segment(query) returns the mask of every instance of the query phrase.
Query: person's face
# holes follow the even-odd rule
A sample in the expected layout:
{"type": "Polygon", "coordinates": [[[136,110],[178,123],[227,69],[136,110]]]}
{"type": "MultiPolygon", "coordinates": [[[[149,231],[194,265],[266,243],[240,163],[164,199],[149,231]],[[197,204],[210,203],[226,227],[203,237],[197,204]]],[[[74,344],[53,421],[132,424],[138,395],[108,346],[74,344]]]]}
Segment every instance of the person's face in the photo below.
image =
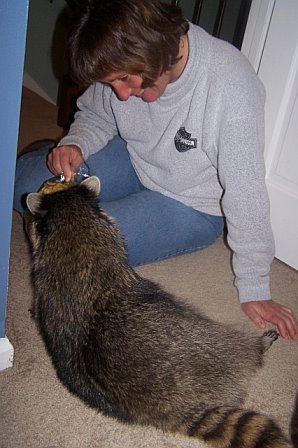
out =
{"type": "Polygon", "coordinates": [[[166,73],[160,76],[157,80],[152,87],[142,88],[143,78],[139,75],[135,75],[129,74],[122,72],[117,73],[113,73],[107,76],[105,79],[101,80],[102,83],[110,85],[113,89],[119,100],[123,101],[127,101],[130,96],[140,97],[144,102],[152,102],[158,99],[164,92],[167,86],[170,81],[170,76],[166,73]]]}

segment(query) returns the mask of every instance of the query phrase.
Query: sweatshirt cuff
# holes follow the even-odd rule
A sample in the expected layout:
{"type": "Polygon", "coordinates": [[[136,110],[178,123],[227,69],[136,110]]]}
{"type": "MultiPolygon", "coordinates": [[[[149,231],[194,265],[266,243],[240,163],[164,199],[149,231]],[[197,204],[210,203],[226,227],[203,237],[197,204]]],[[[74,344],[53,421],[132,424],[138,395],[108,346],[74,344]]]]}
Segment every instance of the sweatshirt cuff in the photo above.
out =
{"type": "Polygon", "coordinates": [[[250,287],[242,285],[237,285],[240,303],[244,303],[252,301],[258,301],[271,300],[271,295],[269,285],[257,285],[251,286],[250,284],[250,287]]]}

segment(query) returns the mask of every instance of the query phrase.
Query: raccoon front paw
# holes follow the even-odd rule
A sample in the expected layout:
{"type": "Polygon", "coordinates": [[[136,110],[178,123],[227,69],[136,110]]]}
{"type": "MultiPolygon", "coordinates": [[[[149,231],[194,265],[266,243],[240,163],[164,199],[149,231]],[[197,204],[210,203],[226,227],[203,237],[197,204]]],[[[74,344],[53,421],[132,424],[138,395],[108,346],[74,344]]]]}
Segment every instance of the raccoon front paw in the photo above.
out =
{"type": "Polygon", "coordinates": [[[271,346],[275,340],[277,340],[280,335],[279,334],[277,331],[273,329],[268,329],[270,330],[265,331],[262,336],[264,352],[268,350],[271,346]]]}

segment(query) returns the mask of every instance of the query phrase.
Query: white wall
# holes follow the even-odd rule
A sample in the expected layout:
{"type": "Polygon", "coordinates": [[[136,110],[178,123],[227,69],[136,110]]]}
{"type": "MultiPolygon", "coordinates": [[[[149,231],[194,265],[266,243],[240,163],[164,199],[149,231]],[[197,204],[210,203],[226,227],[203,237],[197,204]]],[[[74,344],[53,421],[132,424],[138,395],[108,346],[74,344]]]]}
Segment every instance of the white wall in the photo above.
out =
{"type": "Polygon", "coordinates": [[[24,85],[50,101],[56,104],[58,93],[59,82],[66,69],[65,52],[66,40],[68,31],[70,24],[70,9],[68,8],[65,0],[34,0],[30,0],[25,60],[25,72],[24,85]]]}

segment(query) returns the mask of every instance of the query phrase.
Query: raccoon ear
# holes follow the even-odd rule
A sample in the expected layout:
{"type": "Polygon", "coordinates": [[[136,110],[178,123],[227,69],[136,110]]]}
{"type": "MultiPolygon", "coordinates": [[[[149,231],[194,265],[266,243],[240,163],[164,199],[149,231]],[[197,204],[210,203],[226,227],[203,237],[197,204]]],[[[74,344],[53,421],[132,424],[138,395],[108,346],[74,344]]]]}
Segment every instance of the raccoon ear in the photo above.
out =
{"type": "Polygon", "coordinates": [[[26,203],[28,208],[32,215],[44,215],[45,213],[45,211],[41,209],[42,198],[42,194],[38,193],[29,193],[26,199],[26,203]]]}
{"type": "Polygon", "coordinates": [[[98,177],[96,176],[90,176],[83,180],[80,185],[83,185],[93,192],[96,196],[98,196],[100,192],[100,181],[98,177]]]}

